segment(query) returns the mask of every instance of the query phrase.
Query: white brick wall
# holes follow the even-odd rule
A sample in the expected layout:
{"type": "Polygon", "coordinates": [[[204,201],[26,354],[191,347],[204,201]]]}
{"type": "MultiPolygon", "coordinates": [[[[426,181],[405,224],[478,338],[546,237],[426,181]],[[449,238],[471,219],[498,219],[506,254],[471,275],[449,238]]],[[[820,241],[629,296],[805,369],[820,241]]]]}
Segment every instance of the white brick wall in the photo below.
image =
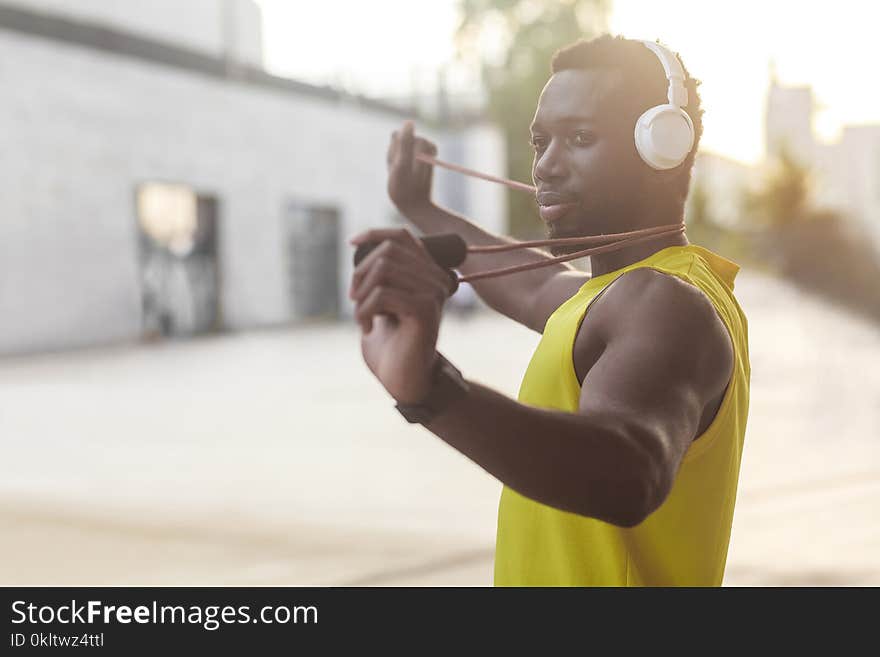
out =
{"type": "MultiPolygon", "coordinates": [[[[136,184],[157,179],[182,183],[219,197],[222,297],[226,326],[237,329],[287,322],[290,315],[282,225],[283,207],[292,200],[337,206],[342,214],[340,300],[350,313],[346,292],[351,270],[347,237],[364,227],[387,224],[392,208],[385,194],[385,155],[390,133],[402,120],[396,114],[306,95],[249,86],[0,30],[0,181],[0,353],[14,353],[136,339],[140,333],[140,297],[134,199],[136,184]]],[[[488,230],[502,232],[506,224],[503,192],[493,184],[457,179],[467,187],[466,204],[488,230]]],[[[503,173],[504,147],[493,127],[478,127],[454,138],[466,140],[467,165],[503,173]]],[[[454,136],[434,134],[443,152],[443,141],[454,136]]]]}
{"type": "Polygon", "coordinates": [[[261,12],[253,0],[3,0],[3,4],[73,20],[81,20],[196,50],[220,58],[230,49],[239,60],[260,67],[262,63],[262,35],[261,12]]]}

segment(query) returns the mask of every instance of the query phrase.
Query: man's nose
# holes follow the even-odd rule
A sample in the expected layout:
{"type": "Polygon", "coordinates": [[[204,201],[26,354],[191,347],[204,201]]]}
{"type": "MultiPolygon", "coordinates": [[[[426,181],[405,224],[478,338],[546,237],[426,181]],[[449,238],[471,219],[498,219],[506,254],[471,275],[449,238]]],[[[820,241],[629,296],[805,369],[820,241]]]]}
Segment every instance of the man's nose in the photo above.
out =
{"type": "Polygon", "coordinates": [[[564,177],[566,170],[564,159],[564,150],[557,140],[553,140],[543,152],[537,155],[534,171],[535,182],[542,181],[546,182],[552,180],[564,177]]]}

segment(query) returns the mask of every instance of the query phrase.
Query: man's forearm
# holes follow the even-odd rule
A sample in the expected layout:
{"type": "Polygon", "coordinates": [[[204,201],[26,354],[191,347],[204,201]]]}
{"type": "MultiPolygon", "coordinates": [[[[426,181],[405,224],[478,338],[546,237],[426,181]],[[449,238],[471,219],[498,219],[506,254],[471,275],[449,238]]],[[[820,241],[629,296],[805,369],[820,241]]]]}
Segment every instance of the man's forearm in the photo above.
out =
{"type": "Polygon", "coordinates": [[[592,418],[582,415],[542,409],[522,404],[480,384],[470,382],[470,391],[426,425],[429,430],[475,462],[506,485],[525,496],[549,506],[623,526],[637,525],[650,511],[656,495],[651,459],[637,441],[620,430],[611,419],[592,418]]]}
{"type": "MultiPolygon", "coordinates": [[[[514,280],[508,277],[480,280],[472,283],[475,290],[489,306],[507,316],[520,321],[521,310],[524,304],[524,292],[537,292],[545,282],[558,273],[575,269],[567,263],[558,263],[531,271],[519,272],[514,280]]],[[[425,234],[448,232],[458,233],[470,246],[484,246],[517,243],[514,239],[488,232],[461,215],[433,203],[422,207],[409,210],[404,215],[425,234]]],[[[538,249],[531,248],[499,253],[471,254],[458,269],[465,275],[482,271],[534,262],[545,262],[553,257],[546,252],[538,249]]]]}

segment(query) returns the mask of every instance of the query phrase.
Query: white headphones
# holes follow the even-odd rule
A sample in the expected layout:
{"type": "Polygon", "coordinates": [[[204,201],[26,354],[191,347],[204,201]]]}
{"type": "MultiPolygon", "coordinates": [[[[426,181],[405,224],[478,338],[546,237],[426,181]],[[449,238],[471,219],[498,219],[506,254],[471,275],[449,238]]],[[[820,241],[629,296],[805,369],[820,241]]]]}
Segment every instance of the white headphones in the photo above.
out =
{"type": "Polygon", "coordinates": [[[668,92],[668,103],[650,108],[642,114],[636,122],[634,135],[636,148],[642,159],[651,167],[658,170],[672,169],[682,163],[689,154],[694,142],[695,134],[691,118],[682,108],[688,105],[688,93],[684,85],[684,71],[677,57],[668,49],[654,42],[642,41],[645,46],[657,55],[663,66],[669,83],[668,92]]]}

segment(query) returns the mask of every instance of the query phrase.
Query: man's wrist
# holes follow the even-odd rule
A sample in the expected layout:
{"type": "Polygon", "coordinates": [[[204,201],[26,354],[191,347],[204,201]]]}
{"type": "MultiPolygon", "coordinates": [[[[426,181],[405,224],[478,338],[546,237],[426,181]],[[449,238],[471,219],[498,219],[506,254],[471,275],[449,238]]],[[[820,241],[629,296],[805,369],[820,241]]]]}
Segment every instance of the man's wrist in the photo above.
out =
{"type": "Polygon", "coordinates": [[[442,413],[457,400],[468,394],[470,387],[457,368],[437,351],[430,378],[431,384],[426,394],[422,396],[418,403],[408,404],[398,402],[395,408],[411,423],[417,423],[426,424],[442,413]]]}
{"type": "Polygon", "coordinates": [[[402,207],[398,206],[400,213],[409,220],[417,225],[422,221],[430,218],[436,213],[438,208],[430,198],[425,200],[415,202],[402,207]]]}
{"type": "Polygon", "coordinates": [[[434,381],[441,356],[439,352],[435,351],[427,369],[428,373],[426,381],[415,390],[410,391],[404,396],[394,398],[396,403],[403,405],[417,405],[422,403],[429,395],[435,384],[434,381]]]}

